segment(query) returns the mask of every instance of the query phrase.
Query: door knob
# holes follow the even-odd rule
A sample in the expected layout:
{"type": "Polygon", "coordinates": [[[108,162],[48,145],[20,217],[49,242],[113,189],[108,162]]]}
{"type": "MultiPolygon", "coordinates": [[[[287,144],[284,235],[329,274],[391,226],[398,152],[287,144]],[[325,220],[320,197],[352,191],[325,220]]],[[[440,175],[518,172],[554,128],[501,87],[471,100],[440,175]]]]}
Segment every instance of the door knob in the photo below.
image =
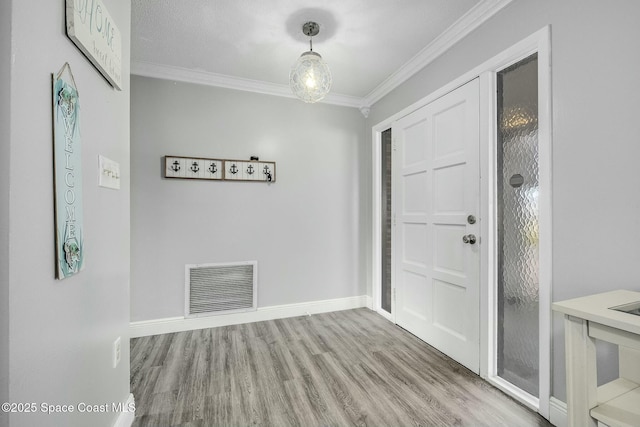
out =
{"type": "Polygon", "coordinates": [[[464,243],[469,244],[475,244],[477,240],[475,235],[474,234],[470,234],[469,235],[465,235],[462,239],[464,243]]]}

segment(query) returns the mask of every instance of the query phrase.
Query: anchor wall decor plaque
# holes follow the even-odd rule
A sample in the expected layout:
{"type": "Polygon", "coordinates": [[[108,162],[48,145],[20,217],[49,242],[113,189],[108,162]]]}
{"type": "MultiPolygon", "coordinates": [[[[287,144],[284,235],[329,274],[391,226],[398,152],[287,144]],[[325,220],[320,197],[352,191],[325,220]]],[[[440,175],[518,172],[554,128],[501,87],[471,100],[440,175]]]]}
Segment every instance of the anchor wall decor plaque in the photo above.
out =
{"type": "Polygon", "coordinates": [[[164,170],[164,178],[192,179],[216,180],[235,181],[264,182],[272,183],[275,182],[275,162],[269,162],[254,160],[247,161],[237,160],[225,160],[209,158],[186,157],[176,156],[165,156],[164,161],[165,165],[164,170]]]}
{"type": "Polygon", "coordinates": [[[83,213],[81,147],[80,124],[80,111],[79,94],[69,64],[65,63],[61,70],[53,78],[53,105],[54,149],[56,249],[56,278],[61,279],[74,275],[83,269],[84,265],[83,213]]]}

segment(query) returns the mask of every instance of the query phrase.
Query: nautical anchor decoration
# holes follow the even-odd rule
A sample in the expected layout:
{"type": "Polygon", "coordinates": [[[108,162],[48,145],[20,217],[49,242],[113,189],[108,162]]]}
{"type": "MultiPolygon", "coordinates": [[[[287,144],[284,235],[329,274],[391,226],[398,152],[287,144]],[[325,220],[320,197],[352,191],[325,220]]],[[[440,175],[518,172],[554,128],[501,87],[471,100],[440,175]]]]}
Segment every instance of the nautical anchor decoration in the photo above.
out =
{"type": "Polygon", "coordinates": [[[272,181],[272,177],[270,169],[268,165],[265,165],[263,169],[263,173],[266,177],[268,182],[270,182],[272,181]]]}
{"type": "Polygon", "coordinates": [[[196,179],[216,181],[239,181],[262,182],[272,183],[276,181],[276,162],[270,161],[261,161],[253,155],[250,161],[223,159],[208,157],[164,156],[164,177],[178,179],[196,179]]]}

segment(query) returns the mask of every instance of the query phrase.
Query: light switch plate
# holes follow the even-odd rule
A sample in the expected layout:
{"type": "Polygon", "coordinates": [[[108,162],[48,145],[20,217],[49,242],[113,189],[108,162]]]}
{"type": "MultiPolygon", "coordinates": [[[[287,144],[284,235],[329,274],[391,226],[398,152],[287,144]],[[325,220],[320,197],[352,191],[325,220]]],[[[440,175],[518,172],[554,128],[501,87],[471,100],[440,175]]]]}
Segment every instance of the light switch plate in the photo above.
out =
{"type": "Polygon", "coordinates": [[[118,163],[103,156],[99,155],[99,186],[119,190],[120,188],[120,168],[118,163]]]}

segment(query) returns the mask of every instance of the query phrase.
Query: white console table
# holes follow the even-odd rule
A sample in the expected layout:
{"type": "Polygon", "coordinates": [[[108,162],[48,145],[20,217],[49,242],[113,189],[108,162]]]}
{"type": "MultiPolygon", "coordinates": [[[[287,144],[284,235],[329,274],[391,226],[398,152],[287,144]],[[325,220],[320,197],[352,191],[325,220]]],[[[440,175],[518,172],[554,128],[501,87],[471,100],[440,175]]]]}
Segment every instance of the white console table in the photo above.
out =
{"type": "Polygon", "coordinates": [[[599,422],[611,427],[621,427],[640,426],[640,316],[610,309],[611,308],[640,301],[640,292],[620,290],[554,303],[553,310],[565,314],[565,346],[568,425],[574,427],[597,426],[599,422]],[[595,340],[601,340],[617,344],[619,349],[619,378],[602,386],[597,387],[596,356],[595,340]]]}

